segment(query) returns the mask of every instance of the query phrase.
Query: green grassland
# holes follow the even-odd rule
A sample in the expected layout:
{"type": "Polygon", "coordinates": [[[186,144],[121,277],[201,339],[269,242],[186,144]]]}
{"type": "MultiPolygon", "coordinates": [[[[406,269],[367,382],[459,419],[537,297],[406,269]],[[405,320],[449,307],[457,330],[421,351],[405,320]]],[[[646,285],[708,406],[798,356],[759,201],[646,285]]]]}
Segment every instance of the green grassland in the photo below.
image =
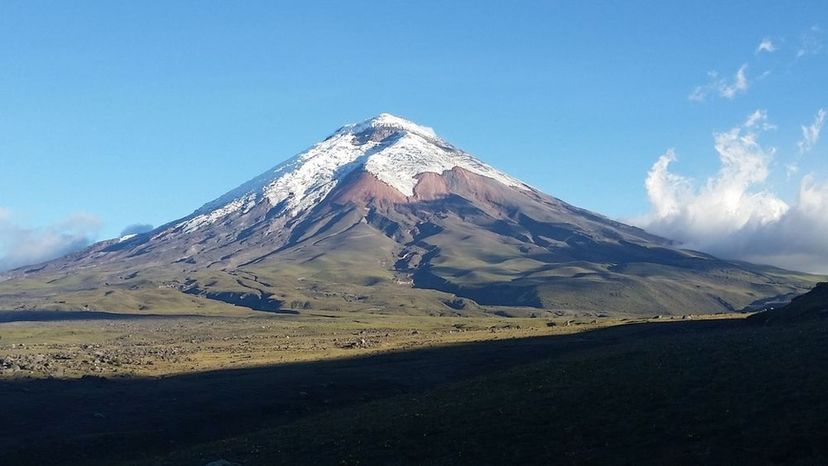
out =
{"type": "MultiPolygon", "coordinates": [[[[395,252],[389,240],[368,228],[358,228],[280,253],[279,259],[254,262],[235,269],[206,268],[188,271],[174,266],[155,267],[131,272],[84,269],[71,273],[53,273],[0,282],[0,309],[98,310],[116,312],[221,315],[249,315],[251,310],[308,310],[456,316],[508,315],[521,317],[554,315],[632,317],[737,311],[762,298],[789,293],[803,293],[825,278],[759,266],[755,271],[723,266],[710,270],[683,269],[648,263],[632,263],[621,266],[580,261],[544,265],[527,259],[511,259],[500,262],[470,264],[464,248],[486,248],[470,241],[443,253],[428,270],[438,280],[446,280],[454,292],[413,286],[412,276],[394,271],[395,252]],[[486,302],[493,296],[512,299],[516,305],[507,306],[486,302]],[[360,247],[346,247],[341,241],[360,247]]],[[[491,254],[497,255],[497,247],[491,247],[491,254]]]]}
{"type": "Polygon", "coordinates": [[[442,219],[444,226],[430,231],[426,239],[400,245],[381,223],[367,224],[356,209],[325,218],[296,233],[296,241],[258,256],[228,254],[221,258],[204,258],[198,263],[140,258],[95,262],[94,257],[80,264],[52,265],[24,277],[0,281],[0,309],[102,310],[111,312],[196,313],[207,315],[240,315],[252,310],[312,310],[458,316],[506,315],[523,317],[551,315],[632,317],[738,311],[756,301],[780,295],[803,293],[825,278],[758,265],[722,261],[699,253],[631,243],[609,242],[572,246],[550,238],[537,237],[544,247],[504,234],[495,227],[484,228],[451,214],[442,219]]]}

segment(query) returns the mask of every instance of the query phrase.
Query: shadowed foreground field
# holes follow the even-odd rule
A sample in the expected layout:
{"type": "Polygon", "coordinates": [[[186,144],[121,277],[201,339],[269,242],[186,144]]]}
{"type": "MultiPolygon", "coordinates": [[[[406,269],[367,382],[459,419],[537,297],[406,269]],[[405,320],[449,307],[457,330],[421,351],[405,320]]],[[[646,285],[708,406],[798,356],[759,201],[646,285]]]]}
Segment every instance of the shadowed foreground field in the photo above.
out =
{"type": "Polygon", "coordinates": [[[16,379],[0,381],[0,464],[203,464],[220,459],[242,464],[497,464],[510,463],[679,464],[752,463],[824,464],[828,459],[828,330],[818,325],[763,327],[741,319],[632,324],[567,335],[550,335],[426,348],[349,358],[151,378],[16,379]]]}

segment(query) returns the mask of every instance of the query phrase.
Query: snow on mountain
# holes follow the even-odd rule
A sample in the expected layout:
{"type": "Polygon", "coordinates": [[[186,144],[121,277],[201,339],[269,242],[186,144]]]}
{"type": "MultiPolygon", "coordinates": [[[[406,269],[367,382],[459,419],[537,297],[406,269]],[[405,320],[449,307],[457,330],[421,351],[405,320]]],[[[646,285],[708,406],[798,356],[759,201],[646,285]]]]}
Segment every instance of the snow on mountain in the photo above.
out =
{"type": "Polygon", "coordinates": [[[259,201],[266,200],[271,207],[280,206],[282,215],[296,216],[318,204],[351,172],[360,168],[369,172],[404,195],[412,196],[420,174],[430,172],[439,174],[457,167],[494,179],[503,184],[521,190],[530,190],[528,186],[445,142],[431,129],[390,114],[384,113],[361,123],[344,126],[328,138],[196,211],[194,215],[177,225],[188,233],[233,213],[250,211],[259,201]]]}
{"type": "Polygon", "coordinates": [[[401,130],[434,139],[438,138],[435,132],[432,128],[419,125],[403,118],[387,113],[381,113],[375,117],[358,124],[347,125],[340,129],[337,133],[343,132],[350,132],[354,134],[358,134],[367,130],[387,128],[385,129],[401,130]]]}

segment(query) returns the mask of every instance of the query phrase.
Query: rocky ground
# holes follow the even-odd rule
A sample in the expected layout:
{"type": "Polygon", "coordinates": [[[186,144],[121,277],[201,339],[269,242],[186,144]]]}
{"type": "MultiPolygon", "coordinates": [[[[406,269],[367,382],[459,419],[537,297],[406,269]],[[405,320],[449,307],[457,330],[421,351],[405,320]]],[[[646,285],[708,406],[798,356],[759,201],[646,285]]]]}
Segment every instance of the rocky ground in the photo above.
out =
{"type": "Polygon", "coordinates": [[[0,324],[0,377],[75,378],[86,376],[112,377],[125,376],[156,376],[237,367],[245,367],[351,356],[361,354],[446,344],[580,331],[618,322],[597,319],[551,321],[542,319],[446,318],[363,316],[350,314],[321,316],[309,314],[297,316],[266,316],[240,319],[199,317],[98,321],[13,322],[0,324]]]}
{"type": "Polygon", "coordinates": [[[127,372],[134,372],[143,366],[152,366],[158,361],[169,363],[180,363],[188,360],[180,346],[174,346],[167,348],[158,348],[135,346],[114,348],[99,344],[67,345],[29,345],[10,345],[11,350],[19,349],[21,351],[0,358],[0,374],[5,375],[23,374],[33,376],[62,377],[74,373],[93,374],[127,372]]]}
{"type": "MultiPolygon", "coordinates": [[[[0,323],[0,464],[31,465],[84,464],[112,465],[127,459],[149,458],[191,445],[288,423],[311,415],[405,393],[414,394],[441,385],[574,351],[617,345],[620,338],[634,341],[654,335],[703,328],[718,328],[719,322],[661,318],[639,325],[593,317],[580,319],[435,317],[305,313],[298,315],[266,315],[250,317],[115,317],[75,320],[0,323]]],[[[188,460],[172,464],[205,464],[223,456],[211,453],[195,462],[188,460]]],[[[725,326],[740,324],[731,317],[725,326]]]]}

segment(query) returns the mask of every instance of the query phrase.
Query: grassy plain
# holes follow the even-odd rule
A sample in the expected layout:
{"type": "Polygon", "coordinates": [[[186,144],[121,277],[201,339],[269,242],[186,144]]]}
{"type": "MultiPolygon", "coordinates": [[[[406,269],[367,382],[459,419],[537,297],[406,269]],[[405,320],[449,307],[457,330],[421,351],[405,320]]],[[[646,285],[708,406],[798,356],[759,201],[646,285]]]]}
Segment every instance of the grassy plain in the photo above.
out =
{"type": "Polygon", "coordinates": [[[828,400],[828,329],[816,324],[766,326],[731,315],[641,320],[394,316],[309,312],[289,315],[256,315],[236,318],[199,316],[94,317],[99,319],[0,323],[0,357],[28,365],[0,376],[0,464],[203,465],[221,458],[239,464],[550,464],[722,464],[820,464],[828,457],[828,400]]]}

